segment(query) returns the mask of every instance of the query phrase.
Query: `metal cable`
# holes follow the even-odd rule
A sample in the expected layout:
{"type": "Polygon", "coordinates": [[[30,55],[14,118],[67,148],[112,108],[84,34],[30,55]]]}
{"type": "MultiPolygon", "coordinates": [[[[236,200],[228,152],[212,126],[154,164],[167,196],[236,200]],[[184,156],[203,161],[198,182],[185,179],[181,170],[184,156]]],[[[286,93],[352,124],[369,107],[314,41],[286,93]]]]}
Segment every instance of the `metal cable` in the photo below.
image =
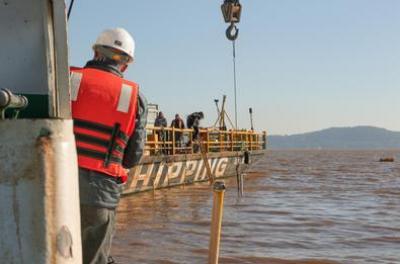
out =
{"type": "Polygon", "coordinates": [[[71,0],[68,11],[67,16],[67,20],[69,20],[73,5],[75,0],[71,0]]]}
{"type": "MultiPolygon", "coordinates": [[[[237,133],[238,129],[238,114],[237,93],[237,83],[236,62],[236,44],[235,40],[232,40],[233,54],[233,75],[234,91],[235,111],[235,130],[237,133]]],[[[239,151],[237,151],[236,159],[237,161],[236,167],[237,185],[237,189],[239,197],[243,197],[243,180],[242,176],[240,172],[240,165],[241,159],[239,155],[239,151]]]]}
{"type": "Polygon", "coordinates": [[[234,91],[235,109],[235,129],[238,130],[238,116],[237,111],[238,113],[237,96],[237,85],[236,68],[236,48],[235,41],[232,41],[233,49],[233,73],[234,91]]]}

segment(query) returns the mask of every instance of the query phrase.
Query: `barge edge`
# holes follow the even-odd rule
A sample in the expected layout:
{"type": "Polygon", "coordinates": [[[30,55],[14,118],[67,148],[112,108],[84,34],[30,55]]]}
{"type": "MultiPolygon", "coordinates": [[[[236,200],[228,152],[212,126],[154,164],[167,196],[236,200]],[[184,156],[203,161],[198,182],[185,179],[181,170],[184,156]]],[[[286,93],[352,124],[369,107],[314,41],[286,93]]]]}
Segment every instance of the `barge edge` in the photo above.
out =
{"type": "MultiPolygon", "coordinates": [[[[185,154],[181,155],[175,155],[145,156],[140,163],[131,169],[128,180],[124,187],[123,196],[130,195],[146,191],[159,189],[208,181],[208,177],[206,167],[203,161],[201,154],[185,154]]],[[[208,153],[207,156],[211,169],[212,173],[216,179],[221,178],[231,177],[236,175],[237,154],[241,163],[240,169],[240,173],[242,173],[266,153],[266,150],[255,150],[250,152],[250,164],[244,164],[244,152],[230,152],[208,153]]]]}

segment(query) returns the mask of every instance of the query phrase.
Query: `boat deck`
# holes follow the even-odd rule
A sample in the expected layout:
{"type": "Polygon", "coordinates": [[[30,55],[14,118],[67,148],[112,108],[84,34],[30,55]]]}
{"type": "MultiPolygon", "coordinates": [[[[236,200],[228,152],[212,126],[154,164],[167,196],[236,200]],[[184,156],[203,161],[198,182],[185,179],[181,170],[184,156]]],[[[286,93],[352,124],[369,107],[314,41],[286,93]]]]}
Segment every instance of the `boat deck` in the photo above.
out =
{"type": "MultiPolygon", "coordinates": [[[[208,128],[206,129],[200,129],[200,141],[202,145],[201,148],[205,153],[219,153],[223,152],[252,151],[266,149],[267,141],[267,136],[266,132],[258,133],[252,130],[223,130],[212,128],[208,128]]],[[[199,151],[197,146],[191,142],[193,135],[193,129],[181,129],[156,127],[152,126],[147,128],[147,140],[145,146],[145,156],[192,154],[193,154],[199,151]]]]}
{"type": "Polygon", "coordinates": [[[243,131],[203,129],[200,132],[201,151],[196,149],[196,145],[189,142],[192,137],[193,130],[189,129],[181,129],[150,127],[148,130],[148,135],[145,147],[145,154],[139,164],[131,169],[129,179],[125,186],[124,194],[130,194],[139,192],[204,181],[209,180],[209,173],[207,167],[207,163],[213,178],[220,178],[232,176],[243,172],[248,166],[244,160],[244,154],[247,150],[249,154],[249,163],[252,163],[265,153],[266,141],[266,133],[257,133],[253,131],[243,131]],[[181,133],[182,140],[177,141],[176,133],[181,133]]]}

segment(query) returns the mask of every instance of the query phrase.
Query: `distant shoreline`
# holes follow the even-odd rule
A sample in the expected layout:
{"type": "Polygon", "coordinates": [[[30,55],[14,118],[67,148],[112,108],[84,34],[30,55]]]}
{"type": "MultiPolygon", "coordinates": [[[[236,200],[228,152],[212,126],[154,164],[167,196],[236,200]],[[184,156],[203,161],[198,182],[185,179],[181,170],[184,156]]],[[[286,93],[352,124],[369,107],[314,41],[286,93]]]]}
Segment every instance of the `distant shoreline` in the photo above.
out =
{"type": "Polygon", "coordinates": [[[267,148],[267,151],[309,151],[351,151],[399,151],[400,153],[400,148],[395,148],[377,149],[335,149],[333,148],[329,149],[325,149],[307,148],[295,148],[291,149],[287,148],[267,148]]]}
{"type": "Polygon", "coordinates": [[[268,136],[268,149],[289,149],[287,150],[300,149],[327,150],[331,149],[338,150],[369,150],[400,149],[400,132],[392,131],[382,128],[367,126],[358,126],[356,127],[335,127],[313,132],[285,136],[275,135],[268,136]]]}

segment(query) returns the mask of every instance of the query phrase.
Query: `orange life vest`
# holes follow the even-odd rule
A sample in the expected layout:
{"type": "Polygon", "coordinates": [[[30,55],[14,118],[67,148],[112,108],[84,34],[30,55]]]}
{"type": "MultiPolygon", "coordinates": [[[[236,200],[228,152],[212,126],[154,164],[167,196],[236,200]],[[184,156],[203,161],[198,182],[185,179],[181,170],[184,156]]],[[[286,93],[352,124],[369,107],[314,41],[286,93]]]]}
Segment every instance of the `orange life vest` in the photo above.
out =
{"type": "Polygon", "coordinates": [[[134,132],[137,109],[138,87],[136,83],[125,80],[111,73],[97,69],[87,68],[79,68],[71,67],[71,93],[72,115],[74,122],[74,132],[76,141],[79,167],[104,173],[114,177],[120,177],[123,183],[127,178],[127,170],[123,168],[122,163],[125,149],[129,139],[134,132]]]}

